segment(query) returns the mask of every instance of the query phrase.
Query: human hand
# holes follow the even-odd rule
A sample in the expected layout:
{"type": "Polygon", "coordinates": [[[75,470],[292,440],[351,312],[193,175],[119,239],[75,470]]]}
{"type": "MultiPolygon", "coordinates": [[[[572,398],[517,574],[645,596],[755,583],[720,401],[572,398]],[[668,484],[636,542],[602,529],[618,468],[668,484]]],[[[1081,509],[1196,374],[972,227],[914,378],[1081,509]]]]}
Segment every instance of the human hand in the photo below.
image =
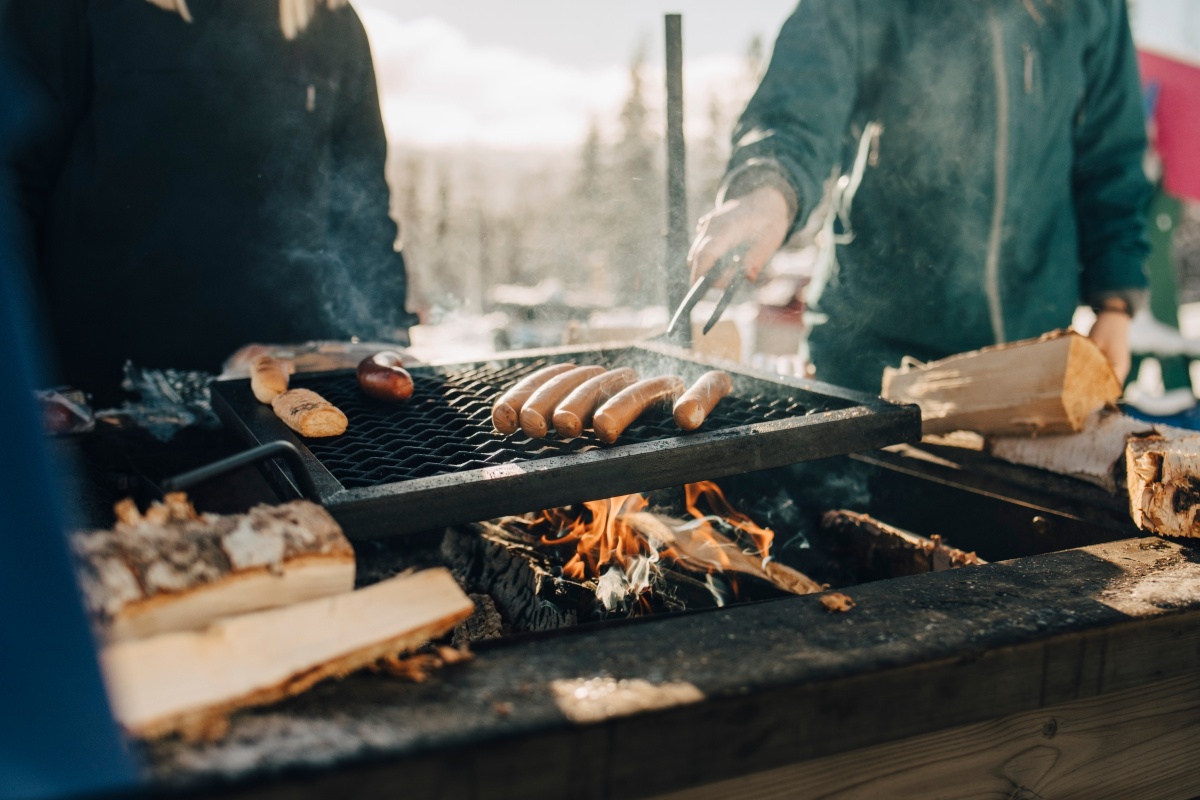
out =
{"type": "Polygon", "coordinates": [[[741,266],[748,280],[754,283],[768,261],[785,241],[791,222],[787,200],[779,189],[769,185],[757,188],[745,195],[728,200],[701,219],[688,258],[692,283],[713,268],[722,257],[732,252],[741,254],[741,266]]]}
{"type": "Polygon", "coordinates": [[[1131,369],[1131,355],[1129,339],[1130,316],[1122,311],[1100,310],[1088,335],[1106,357],[1120,381],[1123,385],[1131,369]]]}

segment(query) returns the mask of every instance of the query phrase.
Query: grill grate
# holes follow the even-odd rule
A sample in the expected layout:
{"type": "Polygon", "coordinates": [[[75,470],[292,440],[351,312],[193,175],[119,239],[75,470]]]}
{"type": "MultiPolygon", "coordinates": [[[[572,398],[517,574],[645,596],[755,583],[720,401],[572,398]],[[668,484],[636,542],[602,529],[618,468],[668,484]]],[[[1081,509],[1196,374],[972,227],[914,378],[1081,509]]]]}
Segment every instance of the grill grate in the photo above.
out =
{"type": "MultiPolygon", "coordinates": [[[[413,368],[414,394],[408,402],[394,405],[371,400],[360,391],[353,370],[294,376],[292,383],[318,392],[345,412],[350,423],[345,435],[328,439],[300,439],[252,397],[247,380],[220,382],[213,385],[214,406],[228,425],[254,445],[282,439],[296,444],[322,502],[353,538],[377,538],[680,484],[915,440],[920,436],[920,410],[820,384],[729,369],[735,387],[697,431],[682,433],[666,409],[647,412],[612,445],[601,444],[590,430],[570,441],[500,435],[491,426],[491,406],[498,394],[524,376],[555,361],[633,367],[642,376],[675,374],[690,382],[713,366],[667,346],[642,346],[619,349],[594,348],[502,354],[484,362],[413,368]]],[[[280,465],[271,465],[267,471],[285,494],[296,495],[295,482],[280,465]]]]}
{"type": "MultiPolygon", "coordinates": [[[[345,488],[361,488],[585,452],[611,447],[600,442],[589,428],[574,440],[528,438],[522,432],[508,437],[492,429],[491,403],[503,389],[553,361],[549,358],[504,366],[489,364],[459,368],[434,368],[414,375],[414,395],[408,402],[396,406],[375,402],[361,394],[353,374],[341,373],[293,382],[322,394],[346,413],[351,423],[344,436],[306,442],[309,449],[345,488]]],[[[829,401],[811,409],[792,396],[772,397],[761,394],[749,397],[728,397],[722,401],[700,431],[724,430],[752,423],[796,417],[834,406],[829,401]]],[[[622,435],[618,445],[645,443],[683,435],[666,409],[655,409],[644,415],[622,435]]],[[[588,360],[611,367],[615,360],[606,358],[588,360]]]]}

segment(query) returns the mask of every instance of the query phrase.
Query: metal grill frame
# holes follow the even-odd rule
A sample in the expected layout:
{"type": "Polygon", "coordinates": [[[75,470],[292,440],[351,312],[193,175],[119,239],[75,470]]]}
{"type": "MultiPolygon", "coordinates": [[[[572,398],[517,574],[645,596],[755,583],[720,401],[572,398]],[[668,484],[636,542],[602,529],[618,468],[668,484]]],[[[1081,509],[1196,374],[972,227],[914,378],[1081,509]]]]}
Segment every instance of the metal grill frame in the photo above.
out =
{"type": "MultiPolygon", "coordinates": [[[[253,398],[247,378],[213,383],[213,406],[229,428],[253,446],[283,439],[297,446],[321,501],[353,540],[386,538],[636,492],[641,492],[920,440],[921,421],[919,408],[813,381],[771,374],[712,359],[666,344],[624,342],[507,352],[463,362],[450,362],[411,367],[413,375],[493,364],[501,367],[539,359],[572,360],[582,364],[624,353],[636,357],[663,357],[685,362],[695,374],[706,369],[723,369],[732,376],[736,392],[767,391],[819,405],[835,402],[842,408],[710,431],[704,430],[650,441],[611,445],[600,449],[359,488],[346,488],[296,434],[253,398]]],[[[266,467],[268,477],[285,499],[301,497],[296,481],[284,465],[271,461],[266,467]]],[[[307,379],[344,374],[354,381],[353,370],[295,376],[299,386],[307,379]]]]}

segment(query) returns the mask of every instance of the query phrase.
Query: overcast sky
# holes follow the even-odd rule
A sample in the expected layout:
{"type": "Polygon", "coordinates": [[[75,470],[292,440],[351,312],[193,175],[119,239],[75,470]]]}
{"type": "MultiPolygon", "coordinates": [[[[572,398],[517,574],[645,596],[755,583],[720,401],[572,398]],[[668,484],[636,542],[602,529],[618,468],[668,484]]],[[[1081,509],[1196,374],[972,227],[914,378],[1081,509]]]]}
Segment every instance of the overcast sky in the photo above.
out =
{"type": "MultiPolygon", "coordinates": [[[[652,107],[662,103],[663,14],[683,13],[687,131],[693,135],[705,135],[711,96],[745,99],[745,53],[752,37],[761,36],[768,52],[778,30],[797,0],[592,0],[354,0],[372,39],[389,138],[397,145],[414,144],[429,147],[477,146],[513,150],[577,148],[593,118],[614,120],[628,89],[628,63],[640,47],[646,54],[647,100],[652,107]]],[[[1140,44],[1200,62],[1200,0],[1133,0],[1135,33],[1140,44]]]]}

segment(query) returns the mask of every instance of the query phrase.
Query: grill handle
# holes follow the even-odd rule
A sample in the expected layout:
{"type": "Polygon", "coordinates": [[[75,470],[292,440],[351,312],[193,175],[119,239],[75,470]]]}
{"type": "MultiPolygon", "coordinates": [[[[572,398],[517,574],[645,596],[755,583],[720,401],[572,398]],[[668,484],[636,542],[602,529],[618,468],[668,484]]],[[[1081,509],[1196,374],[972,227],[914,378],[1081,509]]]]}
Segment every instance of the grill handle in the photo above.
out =
{"type": "Polygon", "coordinates": [[[320,503],[320,496],[312,477],[305,467],[299,450],[290,442],[278,440],[251,449],[163,481],[162,488],[164,492],[182,491],[240,468],[266,460],[282,456],[289,463],[293,475],[303,496],[313,502],[320,503]]]}

